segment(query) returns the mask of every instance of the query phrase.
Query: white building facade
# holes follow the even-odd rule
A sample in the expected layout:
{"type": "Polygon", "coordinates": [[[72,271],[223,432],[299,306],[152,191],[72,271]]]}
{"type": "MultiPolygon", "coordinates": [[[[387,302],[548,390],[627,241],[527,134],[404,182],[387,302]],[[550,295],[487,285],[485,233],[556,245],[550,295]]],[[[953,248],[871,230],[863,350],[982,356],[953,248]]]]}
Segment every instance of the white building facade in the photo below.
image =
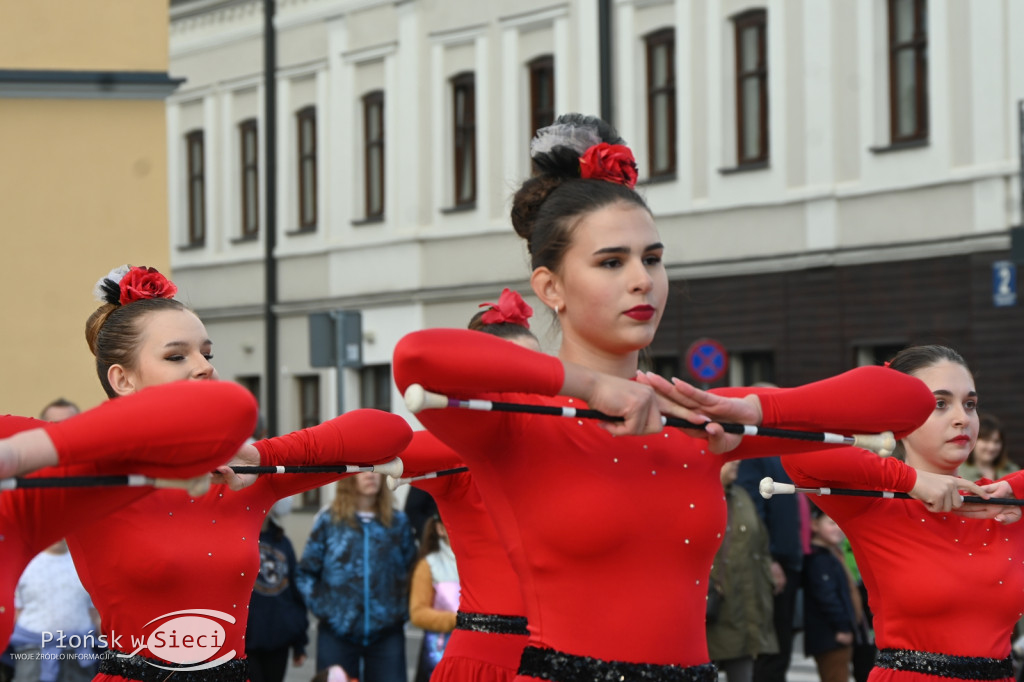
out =
{"type": "MultiPolygon", "coordinates": [[[[1024,3],[951,0],[610,0],[611,44],[601,44],[601,1],[590,0],[277,0],[276,248],[279,332],[278,431],[290,430],[363,405],[404,410],[388,374],[392,349],[405,333],[429,326],[464,326],[480,301],[495,300],[504,286],[528,293],[529,261],[508,220],[511,194],[529,171],[528,142],[536,126],[563,112],[601,113],[601,50],[611,51],[613,122],[637,154],[643,192],[661,230],[674,294],[652,356],[665,370],[682,373],[686,347],[697,337],[714,336],[734,352],[731,380],[805,381],[837,371],[889,349],[933,336],[982,354],[980,332],[1019,324],[1016,308],[994,309],[987,297],[988,273],[1008,258],[1011,226],[1020,224],[1018,101],[1024,96],[1024,3]],[[310,355],[310,316],[335,311],[360,313],[359,359],[346,368],[313,367],[310,355]],[[871,313],[849,318],[851,291],[896,272],[906,281],[880,282],[871,313]],[[806,330],[807,319],[824,313],[845,335],[806,330]],[[962,295],[973,311],[966,321],[946,322],[962,295]],[[698,290],[717,314],[689,314],[698,290]],[[935,312],[916,324],[906,306],[921,311],[934,304],[935,312]],[[777,288],[786,298],[758,299],[777,288]]],[[[219,373],[262,392],[264,367],[265,134],[262,71],[263,3],[259,0],[176,0],[171,3],[171,75],[187,79],[167,103],[172,268],[183,297],[201,315],[215,341],[219,373]]],[[[553,349],[550,315],[537,311],[542,340],[553,349]]]]}

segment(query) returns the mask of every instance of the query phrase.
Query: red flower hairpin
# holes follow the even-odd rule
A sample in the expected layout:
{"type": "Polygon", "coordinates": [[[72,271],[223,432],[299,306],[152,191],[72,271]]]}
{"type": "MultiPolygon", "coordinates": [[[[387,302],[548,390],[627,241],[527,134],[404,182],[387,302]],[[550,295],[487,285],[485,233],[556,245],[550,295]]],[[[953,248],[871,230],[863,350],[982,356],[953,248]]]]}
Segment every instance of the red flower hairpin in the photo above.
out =
{"type": "Polygon", "coordinates": [[[490,309],[483,313],[481,320],[484,324],[510,323],[519,325],[529,329],[529,318],[533,315],[533,310],[522,298],[518,292],[505,288],[502,292],[497,303],[481,303],[479,307],[490,306],[490,309]]]}
{"type": "Polygon", "coordinates": [[[580,167],[580,176],[585,179],[594,179],[612,182],[624,185],[631,189],[635,187],[638,177],[638,172],[634,157],[629,147],[619,144],[611,144],[602,142],[587,149],[579,159],[580,167]]]}
{"type": "Polygon", "coordinates": [[[142,299],[165,298],[172,298],[177,292],[177,287],[162,274],[154,268],[140,267],[132,267],[121,279],[119,284],[120,290],[120,304],[125,305],[142,299]]]}

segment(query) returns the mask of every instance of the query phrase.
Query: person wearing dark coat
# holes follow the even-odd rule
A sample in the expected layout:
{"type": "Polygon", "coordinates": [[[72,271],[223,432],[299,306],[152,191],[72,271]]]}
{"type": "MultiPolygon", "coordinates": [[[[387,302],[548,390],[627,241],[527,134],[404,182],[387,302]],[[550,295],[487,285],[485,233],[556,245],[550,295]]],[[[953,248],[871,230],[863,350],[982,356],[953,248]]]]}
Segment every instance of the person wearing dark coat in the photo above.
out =
{"type": "Polygon", "coordinates": [[[295,574],[297,561],[293,545],[280,524],[281,518],[290,506],[290,498],[285,498],[274,505],[267,517],[259,537],[260,567],[250,604],[246,635],[246,655],[249,662],[250,682],[282,682],[285,676],[290,652],[294,666],[301,666],[306,659],[305,648],[308,642],[307,630],[309,625],[306,606],[295,582],[295,574]]]}
{"type": "Polygon", "coordinates": [[[722,466],[720,474],[727,505],[727,523],[722,543],[715,557],[710,577],[707,634],[709,656],[729,682],[748,682],[752,680],[755,660],[760,656],[777,653],[778,647],[772,619],[773,591],[768,535],[746,490],[734,483],[739,465],[738,461],[729,461],[722,466]]]}
{"type": "Polygon", "coordinates": [[[821,682],[845,682],[849,680],[855,627],[857,616],[853,601],[850,576],[840,554],[840,546],[844,536],[838,525],[816,507],[812,513],[812,553],[805,557],[804,572],[804,650],[806,655],[815,659],[821,682]]]}
{"type": "Polygon", "coordinates": [[[748,492],[768,532],[772,562],[772,572],[775,585],[773,608],[773,618],[779,652],[757,657],[754,670],[754,682],[786,682],[786,674],[790,665],[794,632],[794,623],[800,614],[796,613],[798,591],[801,585],[804,555],[801,525],[800,498],[790,495],[777,495],[768,500],[763,499],[759,493],[759,484],[764,477],[771,477],[775,482],[792,483],[778,456],[741,460],[736,483],[748,492]]]}

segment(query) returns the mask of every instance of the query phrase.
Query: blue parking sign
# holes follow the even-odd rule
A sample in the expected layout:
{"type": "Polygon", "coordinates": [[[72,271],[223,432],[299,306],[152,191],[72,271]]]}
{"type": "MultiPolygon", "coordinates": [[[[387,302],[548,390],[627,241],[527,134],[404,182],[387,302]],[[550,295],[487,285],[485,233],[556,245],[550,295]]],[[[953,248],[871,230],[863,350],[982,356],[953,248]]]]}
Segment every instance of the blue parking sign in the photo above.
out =
{"type": "Polygon", "coordinates": [[[1016,264],[1011,261],[998,261],[993,263],[993,306],[998,307],[1004,307],[1015,306],[1017,298],[1016,283],[1016,264]]]}

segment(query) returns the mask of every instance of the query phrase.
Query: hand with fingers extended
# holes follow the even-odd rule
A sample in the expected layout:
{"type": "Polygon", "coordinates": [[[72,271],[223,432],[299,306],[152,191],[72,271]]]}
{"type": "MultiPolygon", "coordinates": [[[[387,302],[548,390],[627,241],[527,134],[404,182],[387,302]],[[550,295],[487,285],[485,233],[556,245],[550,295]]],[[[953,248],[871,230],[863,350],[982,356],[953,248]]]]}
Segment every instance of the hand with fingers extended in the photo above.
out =
{"type": "Polygon", "coordinates": [[[968,480],[950,475],[934,473],[918,469],[916,473],[917,479],[913,487],[909,492],[912,497],[921,501],[931,512],[946,512],[960,508],[963,504],[963,490],[986,499],[991,496],[979,486],[968,480]]]}
{"type": "MultiPolygon", "coordinates": [[[[968,503],[956,511],[959,515],[969,518],[981,518],[986,519],[990,518],[1004,524],[1008,524],[1020,521],[1022,514],[1021,506],[1013,506],[992,504],[988,505],[975,503],[968,503]]],[[[988,498],[1014,498],[1014,493],[1009,483],[1004,480],[986,484],[979,484],[980,489],[986,493],[988,498]]]]}
{"type": "Polygon", "coordinates": [[[742,435],[727,434],[718,423],[707,423],[711,420],[752,425],[760,425],[762,418],[760,399],[754,394],[743,398],[725,397],[701,390],[682,380],[674,379],[670,382],[656,373],[638,373],[636,381],[651,386],[659,395],[659,409],[662,413],[698,424],[706,424],[703,430],[690,430],[691,435],[707,438],[711,452],[722,453],[735,449],[741,441],[742,435]]]}
{"type": "Polygon", "coordinates": [[[589,407],[613,416],[622,417],[623,421],[611,421],[599,422],[599,426],[615,436],[652,434],[660,432],[663,428],[657,395],[651,387],[637,382],[594,371],[573,363],[565,363],[565,378],[562,394],[577,397],[585,401],[589,407]]]}
{"type": "Polygon", "coordinates": [[[232,466],[257,466],[261,464],[259,451],[251,444],[245,444],[229,462],[217,468],[213,474],[212,483],[217,484],[226,484],[231,490],[238,491],[251,485],[258,479],[258,474],[237,474],[232,470],[232,466]]]}

